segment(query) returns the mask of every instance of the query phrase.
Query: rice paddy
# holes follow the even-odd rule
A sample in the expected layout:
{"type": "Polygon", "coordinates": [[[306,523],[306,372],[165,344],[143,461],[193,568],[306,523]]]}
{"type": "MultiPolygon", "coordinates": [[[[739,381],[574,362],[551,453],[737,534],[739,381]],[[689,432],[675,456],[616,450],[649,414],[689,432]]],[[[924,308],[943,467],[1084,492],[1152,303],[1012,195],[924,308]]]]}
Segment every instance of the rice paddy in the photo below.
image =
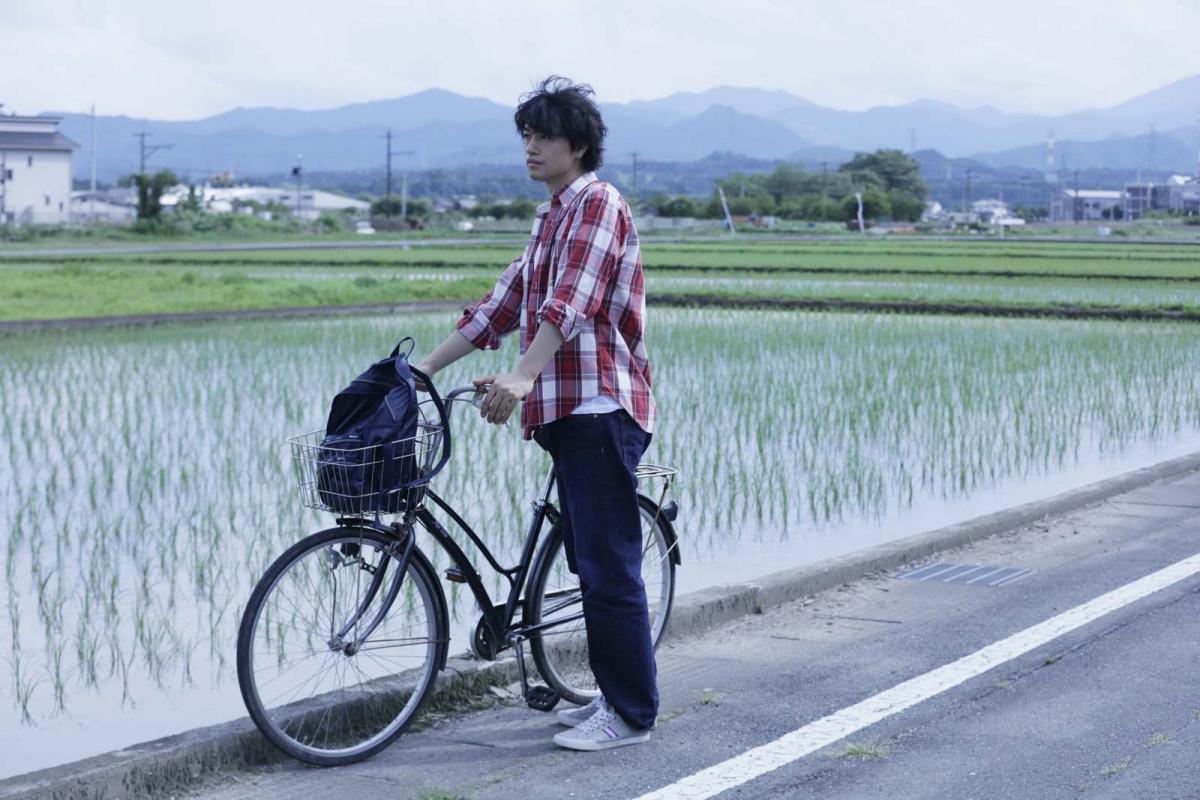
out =
{"type": "MultiPolygon", "coordinates": [[[[1122,309],[1200,319],[1200,247],[1193,245],[1109,245],[1033,242],[938,242],[917,240],[743,241],[739,239],[686,244],[646,241],[642,249],[650,299],[670,295],[674,302],[695,298],[749,297],[850,302],[895,302],[927,306],[964,303],[979,311],[1018,309],[1056,313],[1064,307],[1122,309]]],[[[448,245],[267,251],[172,252],[143,255],[30,256],[0,260],[0,321],[199,311],[262,309],[474,299],[487,290],[502,267],[521,251],[520,242],[505,245],[453,246],[448,245]]]]}
{"type": "MultiPolygon", "coordinates": [[[[73,334],[40,334],[0,339],[0,543],[4,550],[5,613],[0,621],[0,700],[12,710],[0,731],[29,751],[7,771],[31,769],[53,735],[55,758],[73,758],[242,714],[233,671],[235,626],[252,584],[282,548],[330,521],[298,506],[284,438],[322,425],[329,397],[404,334],[428,349],[448,331],[456,315],[443,313],[328,321],[251,322],[73,334]],[[105,725],[116,734],[97,737],[81,721],[105,725]]],[[[987,502],[1003,505],[1072,476],[1110,474],[1200,443],[1200,328],[1192,324],[1032,321],[722,310],[657,309],[649,333],[661,423],[645,459],[680,467],[681,591],[755,576],[973,515],[987,502]]],[[[515,563],[530,501],[549,462],[515,425],[497,429],[465,414],[457,418],[455,459],[434,485],[480,530],[504,562],[515,563]]],[[[499,352],[477,354],[438,377],[443,389],[516,362],[515,339],[499,352]]],[[[445,584],[455,614],[455,650],[462,650],[476,611],[458,584],[445,584]]]]}

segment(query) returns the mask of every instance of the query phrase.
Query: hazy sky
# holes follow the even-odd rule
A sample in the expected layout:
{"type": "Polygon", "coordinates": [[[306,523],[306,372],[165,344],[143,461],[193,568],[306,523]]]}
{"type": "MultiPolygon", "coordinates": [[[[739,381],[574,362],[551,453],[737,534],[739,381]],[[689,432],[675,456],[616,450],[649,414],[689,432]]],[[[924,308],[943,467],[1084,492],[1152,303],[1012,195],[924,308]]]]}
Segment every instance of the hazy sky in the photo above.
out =
{"type": "Polygon", "coordinates": [[[729,0],[558,2],[459,0],[436,2],[277,0],[0,0],[0,45],[5,53],[0,95],[6,111],[84,110],[95,101],[99,112],[165,119],[201,118],[239,105],[315,108],[393,97],[435,87],[510,104],[537,79],[552,71],[592,83],[602,101],[657,98],[679,90],[697,91],[723,84],[785,90],[821,104],[852,110],[928,97],[965,106],[991,105],[1010,111],[1056,113],[1111,104],[1200,72],[1200,0],[1143,0],[1121,3],[1086,0],[1005,0],[996,3],[937,0],[834,2],[830,0],[729,0]]]}

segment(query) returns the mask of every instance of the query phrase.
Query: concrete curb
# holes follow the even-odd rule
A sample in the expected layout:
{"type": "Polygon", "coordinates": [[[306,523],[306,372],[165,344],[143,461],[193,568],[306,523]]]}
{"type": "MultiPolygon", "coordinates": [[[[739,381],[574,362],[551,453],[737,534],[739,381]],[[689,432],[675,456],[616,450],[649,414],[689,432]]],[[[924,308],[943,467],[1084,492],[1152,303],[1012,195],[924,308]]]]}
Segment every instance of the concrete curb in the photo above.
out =
{"type": "MultiPolygon", "coordinates": [[[[1200,469],[1200,453],[1194,453],[1014,508],[795,569],[773,573],[753,582],[721,586],[693,592],[677,599],[670,623],[670,639],[699,634],[723,623],[838,586],[871,574],[896,568],[946,550],[1017,528],[1047,516],[1061,514],[1164,479],[1200,469]]],[[[181,790],[221,771],[287,760],[259,735],[248,718],[202,728],[73,763],[0,781],[0,800],[103,800],[159,797],[181,790]]],[[[465,655],[450,659],[439,678],[428,708],[437,711],[459,708],[486,692],[488,687],[509,684],[518,676],[514,656],[490,664],[465,655]]]]}

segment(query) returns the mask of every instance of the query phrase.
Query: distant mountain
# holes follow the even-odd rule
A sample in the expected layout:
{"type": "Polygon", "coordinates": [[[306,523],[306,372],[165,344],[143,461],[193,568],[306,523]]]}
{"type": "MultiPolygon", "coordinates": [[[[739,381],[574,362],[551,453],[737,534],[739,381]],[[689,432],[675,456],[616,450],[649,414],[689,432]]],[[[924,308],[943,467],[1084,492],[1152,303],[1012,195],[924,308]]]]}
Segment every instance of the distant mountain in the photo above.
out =
{"type": "MultiPolygon", "coordinates": [[[[1075,169],[1138,169],[1150,171],[1170,171],[1191,174],[1197,167],[1198,145],[1200,141],[1200,127],[1193,126],[1168,132],[1144,133],[1132,136],[1115,136],[1098,141],[1063,140],[1055,143],[1056,164],[1060,173],[1064,175],[1075,169]]],[[[987,153],[978,153],[973,156],[977,161],[993,166],[1011,166],[1042,170],[1046,160],[1046,145],[1040,144],[987,153]]]]}
{"type": "MultiPolygon", "coordinates": [[[[852,152],[883,147],[936,150],[952,158],[973,157],[981,163],[1038,168],[1044,163],[1046,138],[1052,130],[1067,161],[1125,170],[1149,164],[1149,132],[1155,128],[1155,166],[1180,171],[1194,169],[1200,137],[1193,127],[1200,102],[1200,75],[1109,107],[1056,116],[1008,113],[989,107],[966,109],[931,100],[852,111],[827,108],[786,92],[723,86],[700,92],[680,92],[655,100],[603,104],[608,128],[607,161],[610,166],[630,163],[634,151],[647,160],[690,162],[715,152],[730,152],[754,159],[797,159],[815,163],[844,161],[852,152]]],[[[385,152],[384,131],[394,130],[393,149],[415,153],[397,160],[395,168],[457,168],[474,164],[521,163],[520,143],[511,124],[513,108],[486,99],[433,89],[402,97],[310,111],[274,108],[239,108],[202,120],[169,122],[102,116],[97,119],[97,163],[100,179],[108,182],[138,169],[137,133],[146,130],[150,146],[170,145],[170,149],[151,154],[150,167],[170,167],[193,181],[230,169],[241,177],[286,174],[301,154],[307,171],[382,170],[385,152]]],[[[74,161],[76,176],[89,172],[90,117],[66,113],[61,131],[81,144],[74,161]]]]}

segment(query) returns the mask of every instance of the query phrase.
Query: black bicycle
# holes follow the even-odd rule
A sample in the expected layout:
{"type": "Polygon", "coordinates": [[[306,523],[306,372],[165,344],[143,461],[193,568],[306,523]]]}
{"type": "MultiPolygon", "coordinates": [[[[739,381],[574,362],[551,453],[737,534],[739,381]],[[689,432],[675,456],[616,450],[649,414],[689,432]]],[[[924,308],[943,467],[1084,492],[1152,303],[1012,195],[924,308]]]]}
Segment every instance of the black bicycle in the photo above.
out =
{"type": "MultiPolygon", "coordinates": [[[[449,462],[451,451],[450,411],[459,403],[479,404],[487,387],[462,386],[442,399],[431,382],[421,374],[430,397],[420,403],[417,434],[386,449],[391,460],[412,459],[411,464],[385,464],[379,447],[350,459],[361,472],[340,486],[329,475],[345,475],[348,451],[338,450],[339,471],[330,473],[320,431],[289,439],[303,505],[337,513],[336,525],[302,539],[277,558],[255,586],[241,620],[237,648],[238,681],[249,715],[266,738],[292,757],[320,766],[344,765],[368,758],[394,742],[414,722],[446,663],[449,649],[449,609],[436,571],[417,543],[417,525],[448,553],[452,564],[443,579],[468,586],[482,612],[469,643],[475,657],[490,661],[512,648],[527,704],[549,712],[561,698],[583,705],[599,694],[588,664],[579,579],[568,569],[555,505],[549,500],[555,481],[552,467],[536,499],[518,564],[504,568],[464,518],[431,488],[430,481],[449,462]],[[493,602],[473,564],[434,512],[456,525],[510,586],[503,603],[493,602]],[[415,469],[416,479],[392,492],[379,492],[383,474],[410,474],[399,468],[415,469]],[[524,643],[547,686],[532,685],[526,672],[524,643]],[[382,522],[380,508],[396,512],[392,522],[382,522]]],[[[658,499],[638,492],[644,540],[642,576],[646,586],[654,645],[661,640],[671,612],[680,555],[675,530],[676,502],[663,503],[677,471],[654,465],[641,465],[638,481],[661,480],[658,499]]]]}

